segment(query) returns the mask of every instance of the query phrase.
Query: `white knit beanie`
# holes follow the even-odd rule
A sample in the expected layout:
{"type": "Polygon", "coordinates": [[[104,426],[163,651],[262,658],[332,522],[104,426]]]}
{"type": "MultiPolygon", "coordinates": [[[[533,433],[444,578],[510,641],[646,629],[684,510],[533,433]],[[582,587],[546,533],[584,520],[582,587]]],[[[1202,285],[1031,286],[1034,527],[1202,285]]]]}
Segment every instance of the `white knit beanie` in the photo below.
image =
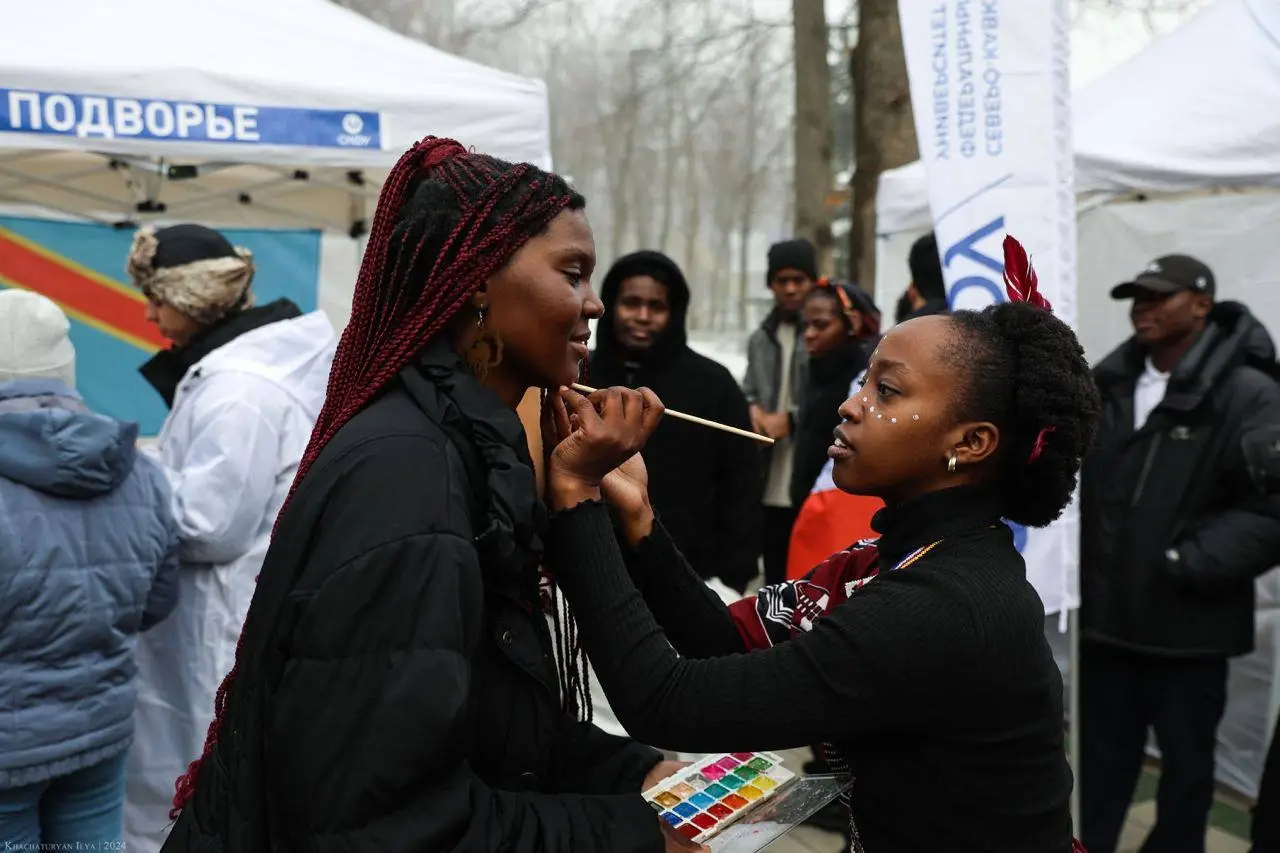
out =
{"type": "Polygon", "coordinates": [[[42,295],[25,290],[0,288],[0,383],[20,379],[44,378],[57,380],[75,388],[75,350],[69,338],[70,325],[67,317],[57,304],[42,295]]]}

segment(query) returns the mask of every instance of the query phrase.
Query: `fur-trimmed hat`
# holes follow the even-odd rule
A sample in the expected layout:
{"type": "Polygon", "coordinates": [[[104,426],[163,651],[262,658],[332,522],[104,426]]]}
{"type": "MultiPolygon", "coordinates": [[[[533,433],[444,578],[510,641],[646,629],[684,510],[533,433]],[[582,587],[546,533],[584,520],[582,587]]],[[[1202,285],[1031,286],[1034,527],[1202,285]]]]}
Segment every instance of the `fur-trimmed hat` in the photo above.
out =
{"type": "Polygon", "coordinates": [[[157,230],[149,225],[136,231],[125,269],[135,285],[149,298],[170,306],[203,325],[212,324],[232,312],[252,305],[251,285],[255,269],[251,251],[234,246],[219,232],[201,225],[185,224],[157,230]]]}

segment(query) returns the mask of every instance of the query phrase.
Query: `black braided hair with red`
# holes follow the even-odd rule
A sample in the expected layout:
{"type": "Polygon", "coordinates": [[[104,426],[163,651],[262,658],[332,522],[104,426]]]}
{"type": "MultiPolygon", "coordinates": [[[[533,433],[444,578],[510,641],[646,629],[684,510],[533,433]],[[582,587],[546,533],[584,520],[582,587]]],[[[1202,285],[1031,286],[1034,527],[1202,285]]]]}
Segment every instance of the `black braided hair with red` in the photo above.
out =
{"type": "MultiPolygon", "coordinates": [[[[562,210],[583,208],[586,201],[561,178],[529,164],[515,164],[469,151],[454,140],[427,136],[404,154],[387,176],[382,189],[354,293],[351,316],[335,353],[324,404],[284,506],[324,447],[343,426],[378,394],[435,336],[441,333],[477,290],[529,240],[543,232],[562,210]]],[[[228,693],[235,678],[244,638],[242,631],[232,668],[215,693],[214,712],[202,754],[177,781],[171,818],[175,820],[193,793],[199,765],[216,743],[228,693]]]]}

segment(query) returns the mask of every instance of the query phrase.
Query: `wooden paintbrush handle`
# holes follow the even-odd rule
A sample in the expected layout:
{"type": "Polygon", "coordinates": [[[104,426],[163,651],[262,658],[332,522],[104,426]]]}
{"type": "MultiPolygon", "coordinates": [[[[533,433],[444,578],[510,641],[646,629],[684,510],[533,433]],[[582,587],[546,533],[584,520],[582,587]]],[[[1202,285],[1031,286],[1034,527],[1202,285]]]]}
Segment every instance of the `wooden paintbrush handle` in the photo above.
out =
{"type": "MultiPolygon", "coordinates": [[[[772,438],[748,431],[670,409],[665,409],[666,416],[696,424],[771,445],[775,443],[772,438]]],[[[595,393],[598,389],[576,383],[571,386],[574,390],[584,394],[595,393]]]]}

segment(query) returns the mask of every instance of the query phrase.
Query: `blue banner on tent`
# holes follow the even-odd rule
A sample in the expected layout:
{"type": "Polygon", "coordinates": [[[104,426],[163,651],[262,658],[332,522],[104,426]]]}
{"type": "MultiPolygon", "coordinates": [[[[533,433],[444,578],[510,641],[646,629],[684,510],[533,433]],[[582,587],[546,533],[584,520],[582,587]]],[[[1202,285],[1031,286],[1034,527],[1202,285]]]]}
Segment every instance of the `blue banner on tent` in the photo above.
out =
{"type": "Polygon", "coordinates": [[[0,132],[47,134],[93,139],[138,139],[155,141],[200,142],[333,148],[378,149],[382,147],[380,114],[368,111],[300,108],[105,96],[73,93],[57,93],[0,88],[0,132]]]}
{"type": "MultiPolygon", "coordinates": [[[[98,225],[0,216],[0,287],[19,287],[39,292],[59,303],[71,319],[71,338],[77,352],[77,385],[90,408],[117,419],[139,422],[143,436],[157,434],[168,411],[161,398],[138,373],[138,368],[167,343],[145,319],[145,300],[128,283],[122,269],[132,241],[132,233],[98,225]]],[[[256,269],[253,287],[258,305],[280,298],[289,298],[305,312],[315,310],[318,302],[320,233],[313,230],[259,230],[221,229],[230,241],[253,252],[256,269]]]]}

